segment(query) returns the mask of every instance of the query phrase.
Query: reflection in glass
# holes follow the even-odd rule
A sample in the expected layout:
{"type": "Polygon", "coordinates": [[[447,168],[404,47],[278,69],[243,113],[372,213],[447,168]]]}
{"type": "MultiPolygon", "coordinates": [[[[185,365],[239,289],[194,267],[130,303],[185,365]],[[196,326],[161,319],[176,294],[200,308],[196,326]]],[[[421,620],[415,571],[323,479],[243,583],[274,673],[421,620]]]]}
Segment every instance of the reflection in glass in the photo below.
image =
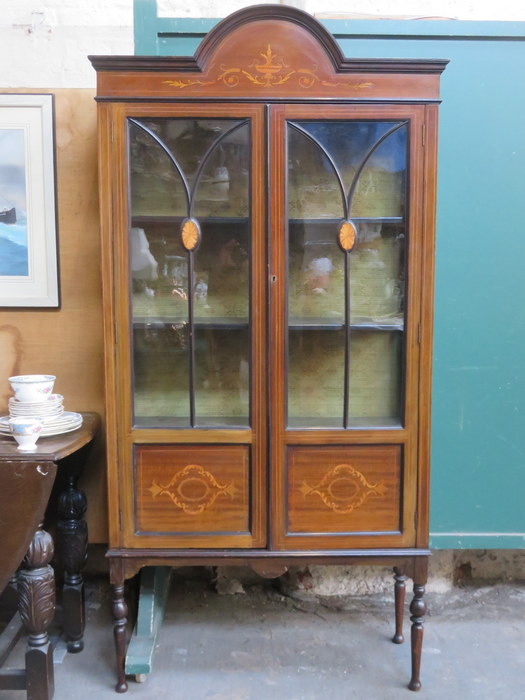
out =
{"type": "Polygon", "coordinates": [[[249,169],[250,147],[250,132],[248,123],[242,124],[230,121],[229,127],[221,133],[222,139],[210,154],[202,170],[193,206],[193,215],[198,218],[208,216],[249,217],[249,169]]]}
{"type": "Polygon", "coordinates": [[[166,425],[166,417],[170,417],[169,424],[178,427],[189,427],[189,404],[187,371],[188,335],[188,324],[183,322],[164,323],[159,320],[152,319],[143,323],[135,323],[133,334],[134,394],[135,423],[138,427],[161,426],[166,425]]]}
{"type": "Polygon", "coordinates": [[[288,326],[288,425],[297,427],[348,427],[399,423],[401,415],[402,337],[404,318],[405,272],[407,129],[406,122],[342,121],[305,122],[288,123],[288,326]],[[341,223],[347,221],[347,227],[356,232],[354,243],[342,249],[338,234],[341,223]]]}
{"type": "Polygon", "coordinates": [[[343,256],[334,234],[335,227],[310,223],[289,223],[289,281],[288,290],[289,308],[289,322],[319,319],[319,322],[335,320],[344,323],[344,277],[343,256]]]}
{"type": "Polygon", "coordinates": [[[134,326],[133,367],[135,383],[135,424],[179,426],[247,424],[249,415],[247,393],[249,386],[241,377],[249,377],[248,336],[250,288],[250,148],[250,128],[247,119],[129,119],[131,223],[129,241],[132,295],[131,313],[134,326]],[[147,354],[146,330],[154,329],[163,342],[147,354]],[[206,359],[203,348],[214,352],[213,358],[206,359]]]}
{"type": "Polygon", "coordinates": [[[300,218],[399,217],[404,215],[407,135],[407,124],[392,122],[327,121],[323,122],[300,122],[288,125],[288,202],[290,218],[300,218]]]}
{"type": "MultiPolygon", "coordinates": [[[[345,334],[343,330],[311,329],[300,330],[296,326],[289,334],[289,370],[288,425],[293,428],[342,428],[345,375],[345,334]]],[[[357,331],[352,332],[350,344],[349,401],[349,427],[374,427],[399,425],[400,412],[400,382],[402,367],[402,338],[400,332],[387,332],[379,330],[357,331]]]]}
{"type": "Polygon", "coordinates": [[[350,424],[361,425],[368,422],[372,425],[394,425],[399,422],[400,410],[402,359],[402,336],[400,332],[364,331],[354,330],[351,335],[350,348],[349,395],[349,416],[350,424]]]}
{"type": "Polygon", "coordinates": [[[196,395],[195,402],[196,422],[197,426],[207,426],[217,424],[249,426],[249,338],[247,329],[209,329],[209,327],[198,325],[196,329],[196,378],[195,387],[196,395]]]}
{"type": "Polygon", "coordinates": [[[306,427],[342,427],[342,408],[344,396],[344,370],[345,336],[343,331],[307,330],[294,329],[289,333],[288,392],[288,426],[297,428],[306,427]]]}
{"type": "Polygon", "coordinates": [[[250,153],[248,124],[237,120],[157,119],[132,119],[129,125],[132,216],[188,216],[189,199],[193,198],[192,205],[192,216],[248,216],[247,191],[250,153]]]}
{"type": "MultiPolygon", "coordinates": [[[[289,323],[345,323],[345,257],[334,237],[334,224],[299,223],[290,221],[288,307],[289,323]]],[[[374,323],[401,326],[403,321],[405,235],[403,224],[379,222],[357,222],[357,242],[349,257],[350,318],[352,324],[374,323]]]]}
{"type": "Polygon", "coordinates": [[[350,319],[352,324],[371,323],[403,326],[405,281],[404,277],[405,243],[404,226],[400,224],[392,224],[377,222],[363,222],[358,225],[357,245],[349,256],[350,319]]]}

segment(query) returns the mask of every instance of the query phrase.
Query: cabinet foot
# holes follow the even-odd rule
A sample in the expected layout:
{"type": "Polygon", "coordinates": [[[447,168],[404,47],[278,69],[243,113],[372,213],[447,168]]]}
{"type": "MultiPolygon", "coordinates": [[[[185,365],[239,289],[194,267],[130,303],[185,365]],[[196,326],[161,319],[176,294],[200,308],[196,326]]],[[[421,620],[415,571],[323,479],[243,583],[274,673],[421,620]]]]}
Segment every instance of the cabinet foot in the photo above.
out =
{"type": "Polygon", "coordinates": [[[124,584],[113,586],[113,602],[112,607],[114,627],[113,628],[116,655],[117,675],[117,683],[115,687],[116,692],[121,693],[126,692],[128,688],[125,676],[126,631],[127,617],[128,611],[124,596],[124,584]]]}
{"type": "Polygon", "coordinates": [[[414,582],[414,596],[410,606],[412,626],[411,631],[411,647],[412,675],[408,688],[413,691],[417,691],[421,688],[420,675],[421,656],[423,639],[423,622],[427,607],[423,598],[425,590],[425,586],[414,582]]]}
{"type": "Polygon", "coordinates": [[[393,643],[400,644],[404,642],[403,629],[403,622],[405,598],[406,586],[405,584],[407,577],[400,568],[396,567],[395,566],[394,571],[395,587],[394,585],[395,597],[395,633],[392,639],[393,643]]]}

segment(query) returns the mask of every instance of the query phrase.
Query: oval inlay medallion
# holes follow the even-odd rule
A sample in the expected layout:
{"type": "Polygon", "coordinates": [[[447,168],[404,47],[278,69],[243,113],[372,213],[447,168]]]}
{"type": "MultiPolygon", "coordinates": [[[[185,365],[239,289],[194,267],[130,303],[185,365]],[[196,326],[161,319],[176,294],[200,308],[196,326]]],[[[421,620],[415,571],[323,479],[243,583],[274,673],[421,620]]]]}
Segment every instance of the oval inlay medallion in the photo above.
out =
{"type": "Polygon", "coordinates": [[[355,245],[357,232],[355,226],[352,222],[347,220],[342,222],[339,227],[338,236],[339,244],[343,251],[351,251],[355,245]]]}
{"type": "Polygon", "coordinates": [[[207,496],[209,491],[209,487],[203,479],[191,477],[183,480],[178,486],[177,490],[182,499],[188,502],[198,502],[204,500],[207,496]]]}
{"type": "Polygon", "coordinates": [[[181,233],[183,244],[187,251],[192,251],[199,245],[201,236],[200,226],[196,220],[188,218],[182,222],[181,233]]]}
{"type": "Polygon", "coordinates": [[[334,500],[348,501],[354,498],[359,488],[358,484],[354,479],[350,479],[345,477],[334,479],[328,486],[328,491],[334,500]]]}

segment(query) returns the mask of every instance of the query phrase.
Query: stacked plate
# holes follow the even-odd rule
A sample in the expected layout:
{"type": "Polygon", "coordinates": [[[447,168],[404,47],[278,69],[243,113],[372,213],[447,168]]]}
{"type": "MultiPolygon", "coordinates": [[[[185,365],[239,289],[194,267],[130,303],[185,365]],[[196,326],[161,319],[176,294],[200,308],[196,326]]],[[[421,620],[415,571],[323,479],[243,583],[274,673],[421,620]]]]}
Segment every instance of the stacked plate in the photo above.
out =
{"type": "Polygon", "coordinates": [[[43,426],[41,437],[58,435],[75,430],[81,426],[82,422],[82,416],[77,413],[64,411],[63,402],[63,396],[59,394],[51,394],[45,401],[39,402],[25,402],[19,401],[13,397],[9,399],[9,416],[0,417],[0,433],[10,433],[9,423],[8,425],[9,418],[16,417],[26,417],[37,418],[42,422],[43,426]]]}
{"type": "Polygon", "coordinates": [[[27,402],[19,401],[12,396],[9,400],[9,411],[10,417],[15,417],[19,416],[39,418],[44,422],[48,422],[52,418],[58,418],[64,413],[63,402],[63,396],[59,394],[52,394],[44,401],[31,403],[27,402]]]}

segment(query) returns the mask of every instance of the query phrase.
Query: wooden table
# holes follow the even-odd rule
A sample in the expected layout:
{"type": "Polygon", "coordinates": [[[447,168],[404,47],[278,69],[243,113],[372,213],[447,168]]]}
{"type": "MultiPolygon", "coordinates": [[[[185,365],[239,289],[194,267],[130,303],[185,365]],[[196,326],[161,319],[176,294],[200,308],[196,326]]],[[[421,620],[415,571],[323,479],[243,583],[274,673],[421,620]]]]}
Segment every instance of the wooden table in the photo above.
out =
{"type": "MultiPolygon", "coordinates": [[[[64,570],[63,603],[63,627],[69,651],[74,653],[82,650],[85,618],[82,569],[87,553],[87,525],[83,517],[87,507],[86,496],[76,485],[100,422],[98,414],[83,413],[83,425],[71,433],[39,439],[36,451],[29,453],[19,451],[13,438],[0,435],[0,593],[7,585],[6,594],[16,587],[19,617],[28,634],[25,669],[0,670],[0,689],[26,689],[28,700],[51,700],[54,691],[53,654],[47,631],[55,612],[55,586],[54,573],[50,564],[53,554],[64,570]],[[55,542],[49,533],[42,529],[46,512],[54,522],[55,542]]],[[[21,635],[22,626],[13,618],[0,637],[0,668],[21,635]]]]}

